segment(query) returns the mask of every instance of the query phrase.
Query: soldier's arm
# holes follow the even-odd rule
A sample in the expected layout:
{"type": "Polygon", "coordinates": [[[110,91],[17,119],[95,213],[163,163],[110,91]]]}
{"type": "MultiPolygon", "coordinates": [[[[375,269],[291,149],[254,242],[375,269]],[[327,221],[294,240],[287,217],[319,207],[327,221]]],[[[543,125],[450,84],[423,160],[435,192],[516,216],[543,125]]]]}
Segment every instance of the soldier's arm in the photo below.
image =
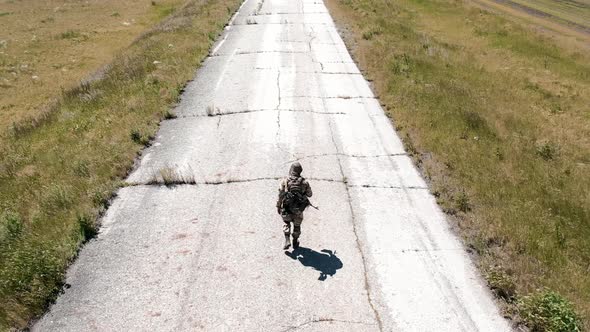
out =
{"type": "Polygon", "coordinates": [[[281,180],[279,188],[279,190],[277,202],[277,207],[278,209],[281,205],[281,202],[286,190],[285,181],[283,180],[281,180]]]}
{"type": "Polygon", "coordinates": [[[306,186],[305,195],[308,197],[312,197],[312,190],[310,185],[306,180],[305,184],[306,182],[306,186]]]}

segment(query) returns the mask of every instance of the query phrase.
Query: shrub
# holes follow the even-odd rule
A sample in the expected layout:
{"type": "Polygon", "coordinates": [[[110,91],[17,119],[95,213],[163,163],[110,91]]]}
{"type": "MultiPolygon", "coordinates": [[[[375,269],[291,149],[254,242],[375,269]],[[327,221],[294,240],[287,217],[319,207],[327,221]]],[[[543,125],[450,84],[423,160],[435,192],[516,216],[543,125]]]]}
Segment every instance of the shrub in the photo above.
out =
{"type": "Polygon", "coordinates": [[[152,135],[144,135],[137,130],[135,129],[131,131],[130,136],[131,139],[134,143],[142,145],[146,147],[150,145],[150,141],[154,138],[152,135]]]}
{"type": "Polygon", "coordinates": [[[80,227],[80,232],[84,240],[88,240],[96,236],[97,234],[97,229],[94,223],[92,218],[88,215],[79,215],[77,218],[78,223],[80,227]]]}
{"type": "Polygon", "coordinates": [[[23,228],[23,224],[20,215],[16,213],[11,211],[6,211],[0,218],[0,225],[3,229],[0,229],[0,243],[6,240],[10,241],[16,239],[21,235],[23,228]]]}
{"type": "Polygon", "coordinates": [[[557,156],[558,151],[558,147],[554,144],[550,142],[545,142],[537,144],[536,149],[536,153],[545,160],[547,161],[552,160],[557,156]]]}
{"type": "Polygon", "coordinates": [[[519,314],[529,328],[534,332],[573,332],[582,331],[581,322],[579,317],[575,312],[571,303],[567,300],[557,293],[547,289],[538,290],[530,295],[524,297],[519,301],[518,306],[519,314]]]}
{"type": "Polygon", "coordinates": [[[513,278],[503,270],[498,267],[491,267],[487,272],[485,276],[489,286],[498,297],[502,298],[508,302],[512,302],[515,298],[516,294],[516,287],[513,278]]]}
{"type": "Polygon", "coordinates": [[[455,199],[455,202],[457,210],[464,212],[471,210],[471,205],[469,202],[468,195],[464,192],[460,192],[455,199]]]}
{"type": "Polygon", "coordinates": [[[130,136],[133,142],[138,143],[136,144],[141,144],[142,135],[141,134],[138,130],[135,129],[131,131],[130,136]]]}

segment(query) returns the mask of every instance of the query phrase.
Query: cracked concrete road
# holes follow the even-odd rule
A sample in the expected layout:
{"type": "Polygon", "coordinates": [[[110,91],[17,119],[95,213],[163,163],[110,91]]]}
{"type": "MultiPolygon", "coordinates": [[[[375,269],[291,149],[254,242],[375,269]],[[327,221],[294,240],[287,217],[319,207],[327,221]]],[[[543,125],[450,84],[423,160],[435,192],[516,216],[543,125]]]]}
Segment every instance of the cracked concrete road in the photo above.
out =
{"type": "Polygon", "coordinates": [[[347,51],[323,3],[318,0],[246,0],[185,92],[176,111],[178,118],[163,122],[154,144],[144,152],[139,165],[127,180],[131,185],[121,190],[103,219],[99,236],[88,243],[67,274],[68,287],[49,311],[32,329],[38,331],[187,331],[503,331],[510,330],[459,240],[453,233],[368,86],[347,51]],[[313,200],[321,209],[305,211],[301,251],[282,251],[281,221],[274,208],[279,177],[285,176],[292,161],[299,160],[314,190],[313,200]],[[163,169],[196,183],[166,187],[157,183],[163,169]]]}

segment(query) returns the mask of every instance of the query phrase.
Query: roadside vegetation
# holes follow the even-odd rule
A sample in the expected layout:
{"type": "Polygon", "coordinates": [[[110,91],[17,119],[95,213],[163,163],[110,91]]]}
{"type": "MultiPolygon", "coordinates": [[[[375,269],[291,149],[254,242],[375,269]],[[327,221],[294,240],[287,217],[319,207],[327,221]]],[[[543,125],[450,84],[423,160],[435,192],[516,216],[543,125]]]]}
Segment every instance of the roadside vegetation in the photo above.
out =
{"type": "Polygon", "coordinates": [[[12,124],[34,116],[46,105],[48,100],[55,99],[62,91],[73,88],[102,66],[110,62],[115,54],[125,48],[140,34],[182,4],[185,0],[159,0],[152,2],[148,0],[137,1],[129,0],[76,1],[59,0],[55,1],[26,1],[0,0],[0,113],[0,131],[4,132],[12,124]]]}
{"type": "Polygon", "coordinates": [[[554,40],[538,33],[538,29],[457,0],[327,0],[330,10],[337,23],[343,28],[346,41],[367,78],[371,79],[375,90],[412,156],[430,182],[432,191],[445,211],[454,221],[468,248],[478,257],[477,261],[492,290],[505,301],[504,312],[536,331],[577,331],[590,322],[590,57],[587,49],[562,47],[554,40]]]}
{"type": "MultiPolygon", "coordinates": [[[[144,2],[154,7],[154,18],[163,20],[141,34],[126,48],[120,50],[110,64],[89,80],[62,91],[55,96],[55,100],[31,111],[10,117],[10,124],[2,128],[0,138],[0,330],[26,327],[30,319],[42,313],[50,301],[55,298],[62,286],[65,269],[76,254],[81,243],[95,235],[97,218],[106,208],[112,195],[132,166],[134,159],[142,148],[150,143],[161,119],[174,117],[169,110],[177,100],[183,88],[207,54],[211,45],[240,4],[239,0],[191,0],[183,3],[168,1],[162,6],[158,1],[144,2]]],[[[52,40],[59,43],[84,42],[86,33],[82,30],[66,29],[53,35],[52,40]]],[[[48,74],[44,84],[51,85],[54,79],[48,74]]],[[[120,19],[125,14],[115,11],[111,16],[120,19]]],[[[21,110],[19,106],[7,114],[16,114],[21,110]]],[[[10,12],[1,16],[0,21],[11,16],[10,12]]]]}

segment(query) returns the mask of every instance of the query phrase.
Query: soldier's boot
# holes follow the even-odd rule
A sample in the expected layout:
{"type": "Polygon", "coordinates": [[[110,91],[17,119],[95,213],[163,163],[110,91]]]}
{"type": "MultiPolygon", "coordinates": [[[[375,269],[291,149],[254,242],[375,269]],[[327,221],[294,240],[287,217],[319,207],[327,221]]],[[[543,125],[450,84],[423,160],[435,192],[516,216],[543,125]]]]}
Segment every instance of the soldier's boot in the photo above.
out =
{"type": "Polygon", "coordinates": [[[294,236],[293,241],[293,248],[295,249],[299,248],[299,242],[298,238],[295,238],[294,236]]]}
{"type": "Polygon", "coordinates": [[[286,233],[284,234],[285,236],[285,242],[283,247],[283,251],[284,250],[290,249],[289,248],[291,244],[290,241],[290,234],[286,233]]]}
{"type": "Polygon", "coordinates": [[[293,238],[293,248],[296,249],[299,247],[299,241],[298,239],[301,233],[301,226],[299,225],[294,225],[293,234],[292,232],[293,238]]]}

